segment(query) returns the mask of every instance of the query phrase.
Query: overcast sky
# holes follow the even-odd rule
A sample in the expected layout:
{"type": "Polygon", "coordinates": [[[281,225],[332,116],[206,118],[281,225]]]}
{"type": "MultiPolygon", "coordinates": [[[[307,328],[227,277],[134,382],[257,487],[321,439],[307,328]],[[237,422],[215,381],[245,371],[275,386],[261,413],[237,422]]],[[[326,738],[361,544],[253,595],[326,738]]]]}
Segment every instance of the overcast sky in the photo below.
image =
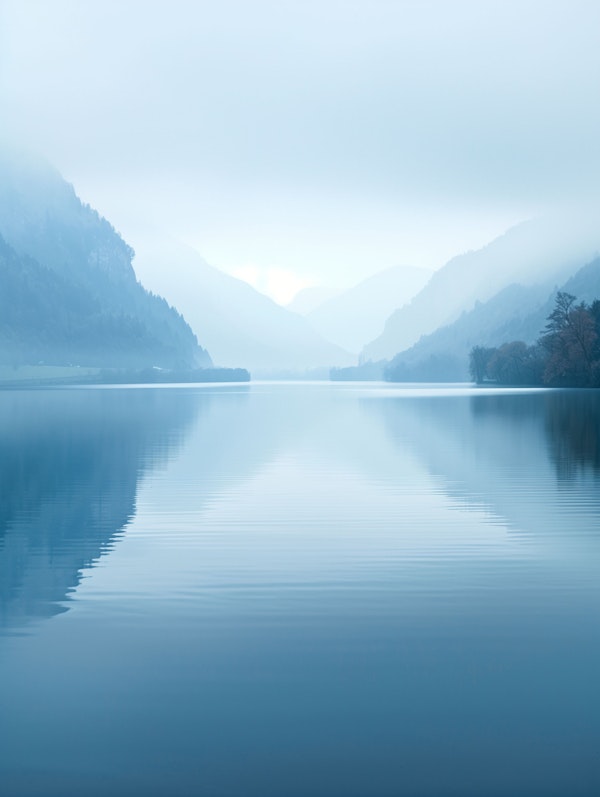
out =
{"type": "Polygon", "coordinates": [[[400,263],[437,267],[454,254],[482,245],[514,223],[559,202],[574,203],[593,192],[600,181],[600,1],[486,2],[353,0],[210,2],[179,0],[0,0],[0,111],[2,128],[49,158],[75,186],[79,194],[108,217],[134,247],[153,225],[191,244],[214,265],[254,280],[283,300],[302,284],[351,284],[376,271],[400,263]]]}

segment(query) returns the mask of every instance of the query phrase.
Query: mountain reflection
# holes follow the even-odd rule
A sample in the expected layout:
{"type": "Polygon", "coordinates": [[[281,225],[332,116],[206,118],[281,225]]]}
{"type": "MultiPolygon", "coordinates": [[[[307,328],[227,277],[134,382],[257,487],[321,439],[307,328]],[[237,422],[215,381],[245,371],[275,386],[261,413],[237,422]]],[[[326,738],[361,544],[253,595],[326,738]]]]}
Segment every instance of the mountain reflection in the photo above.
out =
{"type": "Polygon", "coordinates": [[[572,528],[563,518],[576,510],[582,529],[581,512],[597,517],[599,497],[596,480],[600,472],[600,397],[593,391],[494,392],[480,391],[466,397],[452,390],[418,398],[405,391],[396,397],[350,399],[353,393],[266,386],[251,391],[235,389],[107,389],[0,392],[0,627],[17,628],[31,619],[52,616],[65,610],[65,601],[81,581],[82,571],[110,549],[134,515],[139,481],[147,471],[170,460],[184,438],[190,441],[182,455],[179,481],[164,486],[164,496],[175,505],[180,494],[190,512],[201,513],[216,495],[236,495],[236,487],[263,470],[266,463],[295,463],[313,446],[318,452],[319,467],[327,469],[342,459],[344,466],[385,484],[391,470],[402,480],[417,460],[434,479],[432,489],[468,505],[484,506],[512,527],[530,533],[547,526],[572,536],[572,528]],[[576,487],[563,492],[548,488],[558,483],[576,487]],[[187,434],[197,419],[193,435],[187,434]]]}
{"type": "Polygon", "coordinates": [[[66,610],[63,603],[81,580],[81,572],[109,549],[135,512],[137,482],[146,470],[166,460],[208,397],[200,403],[192,391],[134,389],[130,390],[86,390],[20,391],[0,393],[0,628],[14,627],[30,619],[48,617],[66,610]]]}

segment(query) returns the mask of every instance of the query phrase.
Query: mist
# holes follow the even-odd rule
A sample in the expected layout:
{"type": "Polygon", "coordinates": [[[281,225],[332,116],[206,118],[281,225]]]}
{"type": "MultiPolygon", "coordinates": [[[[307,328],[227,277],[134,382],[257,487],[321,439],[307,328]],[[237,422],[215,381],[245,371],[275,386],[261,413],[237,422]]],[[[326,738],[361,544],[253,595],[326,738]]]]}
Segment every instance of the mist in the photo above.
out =
{"type": "Polygon", "coordinates": [[[0,94],[7,132],[46,155],[88,201],[109,217],[135,248],[149,229],[158,228],[191,245],[213,265],[232,273],[250,266],[262,273],[279,269],[312,284],[332,283],[345,289],[377,271],[400,263],[437,269],[454,255],[483,245],[513,224],[543,212],[555,203],[572,204],[597,195],[599,111],[595,102],[600,11],[595,3],[290,2],[224,3],[173,2],[10,2],[3,2],[0,94]]]}
{"type": "Polygon", "coordinates": [[[0,792],[17,797],[442,797],[597,797],[600,793],[600,636],[600,216],[599,3],[465,0],[197,0],[0,0],[0,792]]]}

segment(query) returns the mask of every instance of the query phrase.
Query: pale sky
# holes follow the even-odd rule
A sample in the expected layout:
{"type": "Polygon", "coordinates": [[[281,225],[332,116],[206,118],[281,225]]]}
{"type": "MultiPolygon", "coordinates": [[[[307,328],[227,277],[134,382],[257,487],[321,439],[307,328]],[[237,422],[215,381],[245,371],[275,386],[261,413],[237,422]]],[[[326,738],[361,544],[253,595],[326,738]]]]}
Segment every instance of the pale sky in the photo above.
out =
{"type": "Polygon", "coordinates": [[[555,204],[580,202],[600,184],[600,2],[404,0],[235,1],[221,0],[0,0],[0,109],[2,130],[53,161],[82,197],[105,215],[134,247],[154,227],[193,245],[211,264],[254,282],[281,300],[307,284],[350,285],[379,270],[401,263],[438,268],[452,255],[481,246],[513,224],[555,204]]]}

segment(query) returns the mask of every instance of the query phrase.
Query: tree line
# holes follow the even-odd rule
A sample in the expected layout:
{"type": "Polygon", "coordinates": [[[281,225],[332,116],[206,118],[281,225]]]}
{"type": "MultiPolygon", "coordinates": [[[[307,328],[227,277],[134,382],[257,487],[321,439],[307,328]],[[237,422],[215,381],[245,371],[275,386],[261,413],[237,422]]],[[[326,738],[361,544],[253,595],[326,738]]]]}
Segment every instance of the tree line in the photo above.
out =
{"type": "Polygon", "coordinates": [[[470,351],[469,368],[473,380],[480,385],[487,382],[509,385],[536,385],[564,387],[600,387],[600,300],[596,299],[590,304],[578,302],[575,296],[566,292],[558,292],[553,310],[547,318],[547,323],[538,340],[531,346],[522,341],[512,341],[497,347],[476,346],[470,351]]]}

